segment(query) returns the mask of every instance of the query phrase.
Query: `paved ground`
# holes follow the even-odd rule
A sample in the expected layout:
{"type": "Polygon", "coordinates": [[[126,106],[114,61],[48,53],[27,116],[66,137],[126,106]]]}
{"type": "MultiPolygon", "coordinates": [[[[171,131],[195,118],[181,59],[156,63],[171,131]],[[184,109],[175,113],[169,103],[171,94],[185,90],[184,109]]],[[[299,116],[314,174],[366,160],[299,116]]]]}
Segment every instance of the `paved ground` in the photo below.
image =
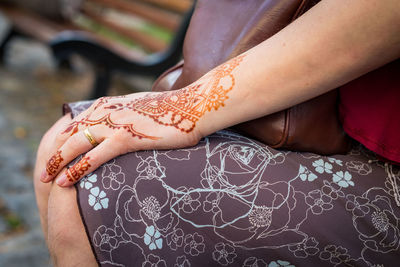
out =
{"type": "MultiPolygon", "coordinates": [[[[9,267],[18,266],[51,266],[48,254],[40,227],[38,214],[33,190],[32,173],[35,160],[35,153],[41,137],[46,130],[61,114],[61,103],[84,99],[88,94],[92,75],[85,66],[79,71],[74,73],[56,70],[48,50],[41,44],[25,39],[17,39],[8,47],[5,63],[0,66],[0,265],[9,267]]],[[[132,92],[126,89],[125,83],[117,82],[111,94],[120,94],[132,92]]],[[[149,81],[141,81],[142,89],[149,86],[149,81]]],[[[0,16],[0,40],[2,27],[5,28],[0,16]]]]}

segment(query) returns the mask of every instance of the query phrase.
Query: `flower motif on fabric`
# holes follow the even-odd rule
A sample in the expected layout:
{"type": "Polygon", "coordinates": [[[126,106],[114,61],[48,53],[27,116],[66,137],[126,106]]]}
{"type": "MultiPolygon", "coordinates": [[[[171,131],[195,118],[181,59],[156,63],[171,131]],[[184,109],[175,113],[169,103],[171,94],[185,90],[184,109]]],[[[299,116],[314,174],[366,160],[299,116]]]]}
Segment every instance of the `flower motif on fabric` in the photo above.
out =
{"type": "Polygon", "coordinates": [[[384,232],[388,230],[390,226],[388,217],[386,213],[381,211],[374,211],[371,215],[371,219],[372,223],[376,230],[377,230],[380,232],[384,232]]]}
{"type": "Polygon", "coordinates": [[[178,228],[179,229],[174,229],[174,231],[170,233],[166,236],[166,240],[167,244],[171,249],[175,251],[177,248],[182,246],[183,242],[184,233],[183,233],[182,229],[178,228]]]}
{"type": "Polygon", "coordinates": [[[256,227],[266,227],[270,226],[272,217],[272,209],[265,206],[255,206],[252,210],[249,215],[249,220],[252,225],[256,227]]]}
{"type": "Polygon", "coordinates": [[[325,180],[324,179],[323,184],[324,184],[321,189],[322,193],[328,196],[334,200],[339,199],[337,198],[342,197],[342,199],[345,195],[342,190],[342,187],[341,187],[335,183],[331,183],[325,180]]]}
{"type": "Polygon", "coordinates": [[[307,181],[311,182],[318,178],[318,177],[307,168],[302,165],[300,165],[299,170],[299,176],[302,181],[307,181]]]}
{"type": "Polygon", "coordinates": [[[192,192],[193,188],[188,189],[184,187],[181,187],[177,189],[179,190],[181,194],[177,194],[177,195],[178,196],[173,198],[172,202],[175,206],[177,204],[179,208],[179,210],[183,210],[186,213],[191,213],[197,210],[201,205],[200,201],[199,200],[200,196],[200,192],[192,192]]]}
{"type": "Polygon", "coordinates": [[[102,225],[98,227],[93,236],[93,241],[94,245],[100,248],[100,250],[105,251],[110,251],[117,247],[118,242],[116,236],[116,234],[114,230],[106,227],[107,226],[102,225]]]}
{"type": "Polygon", "coordinates": [[[341,160],[334,158],[328,157],[328,161],[332,163],[334,163],[340,166],[343,166],[343,164],[342,160],[341,160]]]}
{"type": "Polygon", "coordinates": [[[324,248],[324,250],[319,254],[320,259],[324,260],[329,261],[333,264],[338,265],[336,264],[344,263],[349,260],[350,257],[348,253],[347,254],[347,249],[346,249],[341,246],[329,245],[324,248]]]}
{"type": "Polygon", "coordinates": [[[325,210],[330,210],[334,207],[331,203],[332,199],[328,196],[324,194],[319,190],[312,190],[306,197],[306,202],[311,208],[312,213],[316,215],[320,215],[325,210]]]}
{"type": "Polygon", "coordinates": [[[225,181],[229,180],[227,176],[222,172],[220,171],[218,167],[214,166],[208,166],[202,171],[201,176],[202,178],[200,182],[203,187],[206,188],[213,188],[217,189],[221,188],[219,181],[225,181]]]}
{"type": "Polygon", "coordinates": [[[144,160],[143,160],[137,165],[136,169],[138,173],[142,176],[143,176],[147,177],[151,179],[156,178],[161,178],[165,177],[165,167],[160,165],[160,163],[152,157],[149,157],[144,160]]]}
{"type": "Polygon", "coordinates": [[[241,146],[234,146],[230,148],[230,152],[233,158],[239,161],[244,164],[248,165],[256,154],[257,150],[251,147],[241,146]]]}
{"type": "Polygon", "coordinates": [[[150,251],[151,250],[160,249],[162,248],[163,240],[162,240],[160,232],[158,230],[157,231],[153,225],[146,227],[146,231],[144,235],[144,243],[149,246],[150,251]]]}
{"type": "Polygon", "coordinates": [[[203,208],[204,212],[211,212],[216,213],[220,210],[219,206],[220,200],[220,194],[216,192],[211,192],[206,196],[206,200],[203,203],[203,208]]]}
{"type": "Polygon", "coordinates": [[[145,262],[142,263],[142,267],[167,267],[165,260],[161,260],[160,257],[152,254],[149,254],[145,262]]]}
{"type": "Polygon", "coordinates": [[[248,257],[244,262],[242,267],[266,267],[267,265],[267,264],[264,260],[260,259],[258,259],[255,257],[248,257]]]}
{"type": "Polygon", "coordinates": [[[292,265],[290,262],[281,260],[276,260],[278,261],[273,261],[268,264],[268,267],[295,267],[295,265],[292,265]]]}
{"type": "Polygon", "coordinates": [[[93,187],[93,185],[96,181],[97,183],[97,175],[95,174],[88,174],[90,175],[86,176],[80,180],[80,186],[82,189],[84,188],[88,190],[93,187]]]}
{"type": "Polygon", "coordinates": [[[115,159],[113,162],[103,165],[102,174],[102,183],[105,189],[109,189],[110,188],[114,190],[118,190],[120,187],[125,181],[125,175],[122,171],[121,167],[115,164],[115,159]]]}
{"type": "Polygon", "coordinates": [[[352,194],[349,194],[347,197],[348,201],[346,203],[346,210],[351,211],[353,215],[359,217],[359,216],[363,216],[368,213],[370,209],[369,208],[367,205],[369,201],[368,199],[360,196],[356,196],[352,194]]]}
{"type": "Polygon", "coordinates": [[[369,164],[359,161],[349,161],[351,162],[346,162],[347,169],[352,172],[358,173],[360,175],[367,175],[371,173],[372,172],[372,168],[369,164]]]}
{"type": "Polygon", "coordinates": [[[175,267],[190,267],[191,265],[189,261],[184,254],[183,256],[181,256],[177,257],[176,262],[174,266],[175,267]]]}
{"type": "Polygon", "coordinates": [[[106,193],[103,191],[102,190],[100,191],[99,187],[95,187],[91,189],[90,188],[90,193],[88,199],[88,204],[94,208],[94,210],[107,209],[108,207],[109,200],[110,199],[106,198],[106,193]]]}
{"type": "Polygon", "coordinates": [[[311,238],[307,238],[305,239],[300,243],[288,247],[289,250],[294,253],[295,257],[301,258],[305,258],[311,255],[313,256],[319,252],[319,248],[317,247],[319,243],[313,237],[311,238]]]}
{"type": "Polygon", "coordinates": [[[368,212],[358,217],[353,218],[355,228],[359,234],[359,238],[363,241],[365,246],[371,250],[386,253],[399,250],[400,246],[400,236],[399,221],[392,206],[393,199],[380,195],[375,195],[374,199],[371,199],[367,205],[369,209],[368,212]]]}
{"type": "Polygon", "coordinates": [[[141,204],[143,213],[150,219],[156,221],[160,218],[160,215],[161,209],[159,201],[153,196],[149,196],[151,197],[146,197],[141,204]]]}
{"type": "Polygon", "coordinates": [[[184,243],[185,241],[184,251],[186,254],[190,254],[192,256],[198,256],[199,254],[204,252],[205,250],[204,238],[196,232],[192,235],[193,234],[188,234],[185,238],[184,243]]]}
{"type": "Polygon", "coordinates": [[[221,265],[223,266],[227,266],[229,264],[233,263],[234,259],[238,256],[235,252],[235,248],[230,245],[230,244],[221,242],[217,244],[216,243],[214,252],[212,254],[212,258],[221,265]]]}
{"type": "Polygon", "coordinates": [[[354,186],[354,182],[352,180],[351,182],[352,176],[348,171],[342,172],[344,171],[339,171],[334,174],[333,175],[332,179],[334,180],[332,181],[336,183],[340,186],[346,188],[350,185],[350,186],[354,186]]]}
{"type": "Polygon", "coordinates": [[[323,173],[332,173],[332,169],[333,167],[331,163],[327,162],[326,162],[322,159],[318,159],[312,163],[312,166],[315,167],[315,171],[322,174],[323,173]]]}

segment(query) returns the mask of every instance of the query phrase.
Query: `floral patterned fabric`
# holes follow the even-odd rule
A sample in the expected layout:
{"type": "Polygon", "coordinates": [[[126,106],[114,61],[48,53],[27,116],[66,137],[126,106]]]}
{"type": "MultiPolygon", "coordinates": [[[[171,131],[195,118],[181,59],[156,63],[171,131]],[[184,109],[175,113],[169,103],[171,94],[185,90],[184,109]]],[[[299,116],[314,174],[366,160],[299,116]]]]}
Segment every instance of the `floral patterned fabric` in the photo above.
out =
{"type": "MultiPolygon", "coordinates": [[[[197,146],[185,149],[158,151],[145,151],[123,155],[103,165],[94,172],[84,178],[76,185],[80,210],[95,256],[101,266],[173,266],[177,267],[198,266],[266,266],[270,267],[287,266],[396,266],[400,259],[400,208],[396,205],[395,196],[400,174],[400,168],[377,161],[374,155],[360,145],[356,145],[349,154],[327,157],[314,154],[275,150],[249,138],[227,131],[221,131],[203,139],[197,146]]],[[[69,105],[75,116],[91,103],[69,105]]]]}

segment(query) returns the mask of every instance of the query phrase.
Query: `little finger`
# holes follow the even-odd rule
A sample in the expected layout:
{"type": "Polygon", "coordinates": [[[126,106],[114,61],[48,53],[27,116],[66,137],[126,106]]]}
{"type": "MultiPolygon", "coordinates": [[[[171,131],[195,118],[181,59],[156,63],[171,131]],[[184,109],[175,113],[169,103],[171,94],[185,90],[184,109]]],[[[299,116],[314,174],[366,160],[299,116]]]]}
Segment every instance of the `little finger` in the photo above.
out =
{"type": "Polygon", "coordinates": [[[66,187],[73,185],[86,175],[94,171],[104,163],[112,159],[121,154],[121,150],[115,149],[116,147],[113,140],[108,138],[101,143],[96,147],[84,155],[80,161],[70,167],[57,178],[56,182],[59,186],[66,187]]]}
{"type": "Polygon", "coordinates": [[[90,130],[81,131],[74,135],[68,138],[65,142],[47,162],[44,176],[42,176],[41,181],[44,182],[48,182],[52,180],[66,165],[78,156],[92,149],[97,143],[102,141],[105,137],[101,132],[100,127],[91,127],[90,130]]]}

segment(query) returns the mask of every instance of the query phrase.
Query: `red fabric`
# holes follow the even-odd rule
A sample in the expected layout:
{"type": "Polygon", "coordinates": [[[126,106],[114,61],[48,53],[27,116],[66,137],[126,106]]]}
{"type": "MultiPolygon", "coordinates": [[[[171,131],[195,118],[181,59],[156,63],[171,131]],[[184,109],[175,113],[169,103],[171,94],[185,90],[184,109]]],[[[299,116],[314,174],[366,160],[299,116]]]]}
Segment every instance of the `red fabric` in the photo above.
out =
{"type": "Polygon", "coordinates": [[[344,129],[349,136],[355,139],[379,155],[391,161],[400,163],[400,58],[394,62],[390,63],[379,69],[369,73],[343,86],[340,90],[340,102],[339,109],[340,115],[344,129]]]}

